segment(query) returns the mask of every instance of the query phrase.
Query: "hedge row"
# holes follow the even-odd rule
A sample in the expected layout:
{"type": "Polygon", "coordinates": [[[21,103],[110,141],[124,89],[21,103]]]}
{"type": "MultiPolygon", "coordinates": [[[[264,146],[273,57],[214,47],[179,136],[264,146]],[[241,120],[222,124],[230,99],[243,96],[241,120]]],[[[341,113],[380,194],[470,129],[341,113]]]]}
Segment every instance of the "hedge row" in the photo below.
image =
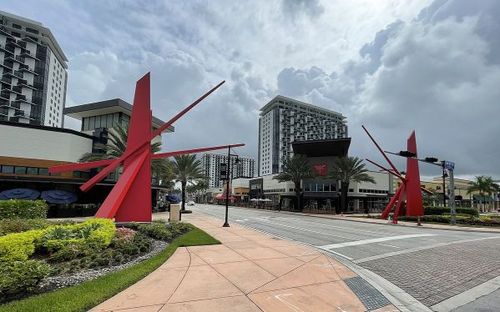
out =
{"type": "Polygon", "coordinates": [[[70,245],[86,245],[97,250],[107,247],[110,243],[115,234],[116,229],[113,221],[106,219],[91,219],[81,223],[72,225],[64,225],[52,226],[42,230],[34,230],[18,233],[8,234],[0,237],[0,262],[19,261],[26,261],[34,252],[37,247],[45,250],[50,253],[55,252],[64,247],[70,245]]]}
{"type": "Polygon", "coordinates": [[[0,219],[14,219],[18,218],[25,219],[32,219],[41,218],[43,219],[47,217],[48,206],[46,202],[42,200],[28,200],[13,199],[9,200],[0,200],[0,219]]]}
{"type": "MultiPolygon", "coordinates": [[[[462,225],[479,226],[500,227],[500,218],[490,217],[485,216],[477,217],[472,216],[468,215],[456,215],[456,223],[462,225]]],[[[449,224],[451,217],[448,213],[448,215],[426,215],[421,218],[421,222],[427,222],[444,223],[449,224]]],[[[418,219],[415,217],[407,217],[404,216],[397,218],[401,221],[415,221],[418,219]]]]}
{"type": "MultiPolygon", "coordinates": [[[[449,214],[450,212],[450,208],[448,207],[436,206],[432,206],[428,207],[424,207],[425,216],[426,215],[440,215],[449,214]]],[[[461,214],[473,216],[477,217],[479,214],[477,210],[472,208],[462,207],[456,207],[456,212],[457,214],[461,214]]]]}

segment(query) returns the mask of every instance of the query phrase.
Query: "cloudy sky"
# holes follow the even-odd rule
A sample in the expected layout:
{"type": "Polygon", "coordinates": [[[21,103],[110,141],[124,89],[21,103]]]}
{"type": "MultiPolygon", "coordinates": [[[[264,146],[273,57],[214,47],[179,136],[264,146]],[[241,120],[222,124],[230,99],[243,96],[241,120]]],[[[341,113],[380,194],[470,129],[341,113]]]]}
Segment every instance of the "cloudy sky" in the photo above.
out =
{"type": "MultiPolygon", "coordinates": [[[[347,117],[352,144],[350,154],[383,161],[360,127],[365,124],[386,149],[396,151],[405,149],[406,137],[415,128],[420,157],[431,156],[456,162],[456,174],[463,176],[486,174],[500,177],[500,0],[345,0],[179,1],[55,1],[24,0],[3,2],[3,10],[39,21],[51,29],[69,58],[69,77],[67,106],[118,97],[132,101],[135,80],[151,70],[154,115],[165,120],[221,80],[227,81],[223,88],[176,124],[177,133],[164,136],[164,149],[171,149],[240,142],[248,144],[238,154],[256,157],[259,108],[279,93],[340,112],[347,117]]],[[[426,176],[439,175],[439,168],[425,165],[420,168],[426,176]]],[[[67,117],[66,126],[78,128],[78,122],[67,117]]]]}

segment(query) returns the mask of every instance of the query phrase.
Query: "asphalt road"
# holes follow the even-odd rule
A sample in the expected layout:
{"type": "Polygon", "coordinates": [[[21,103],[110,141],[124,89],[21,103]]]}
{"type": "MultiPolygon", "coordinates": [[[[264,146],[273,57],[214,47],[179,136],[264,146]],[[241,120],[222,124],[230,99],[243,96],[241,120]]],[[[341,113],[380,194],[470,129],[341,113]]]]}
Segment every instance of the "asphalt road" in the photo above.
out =
{"type": "MultiPolygon", "coordinates": [[[[496,295],[494,279],[498,280],[500,273],[500,234],[428,229],[424,227],[416,228],[379,224],[373,224],[343,220],[336,220],[262,210],[230,207],[229,220],[233,222],[281,237],[312,245],[325,251],[355,267],[360,267],[375,273],[382,286],[388,281],[416,299],[431,310],[448,311],[453,307],[457,311],[500,311],[500,298],[496,295]]],[[[224,215],[224,206],[196,204],[192,209],[222,219],[224,215]]]]}

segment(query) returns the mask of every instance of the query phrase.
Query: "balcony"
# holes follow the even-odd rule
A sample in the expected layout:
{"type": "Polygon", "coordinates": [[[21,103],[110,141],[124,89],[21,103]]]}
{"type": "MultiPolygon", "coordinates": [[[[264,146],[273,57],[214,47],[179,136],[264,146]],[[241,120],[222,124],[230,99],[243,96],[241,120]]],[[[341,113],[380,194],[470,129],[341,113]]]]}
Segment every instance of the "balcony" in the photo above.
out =
{"type": "Polygon", "coordinates": [[[12,70],[13,64],[12,62],[5,61],[3,62],[5,63],[1,64],[0,65],[1,66],[7,69],[12,70]]]}
{"type": "Polygon", "coordinates": [[[0,116],[6,116],[7,118],[9,110],[9,109],[5,107],[0,107],[0,116]]]}
{"type": "Polygon", "coordinates": [[[20,117],[25,118],[26,116],[25,117],[25,112],[21,110],[18,110],[14,112],[14,117],[20,117]]]}
{"type": "Polygon", "coordinates": [[[18,86],[14,86],[13,88],[12,86],[12,92],[16,93],[20,95],[22,95],[22,87],[18,86]]]}
{"type": "Polygon", "coordinates": [[[29,101],[28,101],[26,97],[25,98],[25,95],[23,99],[16,99],[13,101],[12,102],[18,105],[20,105],[20,103],[23,103],[31,105],[35,105],[37,104],[29,101]]]}
{"type": "Polygon", "coordinates": [[[22,71],[16,70],[13,72],[13,76],[17,78],[22,79],[24,78],[24,75],[22,71]]]}
{"type": "Polygon", "coordinates": [[[17,86],[20,87],[29,88],[35,90],[37,90],[37,88],[36,88],[32,85],[27,82],[27,81],[23,79],[19,79],[17,86]]]}
{"type": "Polygon", "coordinates": [[[24,64],[20,64],[19,69],[19,71],[24,72],[25,72],[25,71],[30,73],[34,75],[39,75],[33,70],[35,69],[31,69],[28,65],[24,64]]]}
{"type": "Polygon", "coordinates": [[[32,58],[33,59],[38,60],[34,55],[33,56],[29,50],[24,50],[26,49],[22,50],[20,55],[26,57],[32,58]]]}
{"type": "Polygon", "coordinates": [[[14,53],[14,49],[8,49],[4,44],[0,44],[0,50],[4,52],[9,54],[13,54],[14,53]]]}
{"type": "Polygon", "coordinates": [[[3,84],[4,83],[11,85],[12,83],[12,79],[6,75],[4,75],[0,80],[3,84]]]}
{"type": "Polygon", "coordinates": [[[10,92],[8,91],[3,91],[3,89],[0,93],[0,98],[7,99],[5,100],[10,100],[10,92]]]}

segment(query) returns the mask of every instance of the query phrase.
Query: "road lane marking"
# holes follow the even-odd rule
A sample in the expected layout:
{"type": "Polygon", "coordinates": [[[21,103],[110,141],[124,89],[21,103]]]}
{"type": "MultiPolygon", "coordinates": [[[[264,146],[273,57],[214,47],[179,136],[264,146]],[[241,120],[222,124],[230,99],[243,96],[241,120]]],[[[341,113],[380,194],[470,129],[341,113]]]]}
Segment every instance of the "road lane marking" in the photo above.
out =
{"type": "Polygon", "coordinates": [[[440,312],[450,311],[467,304],[483,296],[486,296],[500,288],[500,277],[496,277],[484,283],[463,292],[432,306],[431,305],[432,310],[440,312]]]}
{"type": "Polygon", "coordinates": [[[394,240],[398,240],[411,238],[424,237],[435,236],[438,234],[430,234],[426,233],[428,234],[416,234],[402,235],[385,237],[370,239],[361,240],[327,245],[319,246],[318,247],[322,249],[327,249],[329,250],[339,248],[369,244],[382,242],[394,240]]]}
{"type": "Polygon", "coordinates": [[[262,221],[265,223],[269,223],[285,227],[295,229],[301,231],[312,232],[312,233],[324,235],[329,236],[333,236],[342,238],[346,239],[350,239],[349,237],[333,234],[322,232],[312,230],[303,228],[296,227],[279,223],[270,221],[268,220],[259,220],[262,221]]]}
{"type": "Polygon", "coordinates": [[[396,248],[400,249],[401,247],[389,244],[378,243],[380,244],[378,245],[385,246],[395,248],[396,248]]]}

